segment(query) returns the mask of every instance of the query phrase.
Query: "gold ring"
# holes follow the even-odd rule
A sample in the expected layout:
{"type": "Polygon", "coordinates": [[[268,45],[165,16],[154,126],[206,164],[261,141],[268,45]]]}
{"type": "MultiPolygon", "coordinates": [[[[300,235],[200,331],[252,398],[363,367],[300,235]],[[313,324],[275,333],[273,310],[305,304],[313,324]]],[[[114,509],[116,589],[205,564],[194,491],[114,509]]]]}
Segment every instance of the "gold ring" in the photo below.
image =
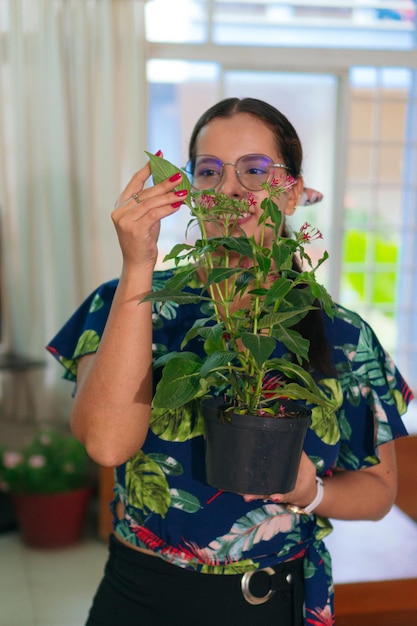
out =
{"type": "Polygon", "coordinates": [[[141,199],[137,193],[133,193],[131,197],[135,200],[138,205],[141,201],[141,199]]]}

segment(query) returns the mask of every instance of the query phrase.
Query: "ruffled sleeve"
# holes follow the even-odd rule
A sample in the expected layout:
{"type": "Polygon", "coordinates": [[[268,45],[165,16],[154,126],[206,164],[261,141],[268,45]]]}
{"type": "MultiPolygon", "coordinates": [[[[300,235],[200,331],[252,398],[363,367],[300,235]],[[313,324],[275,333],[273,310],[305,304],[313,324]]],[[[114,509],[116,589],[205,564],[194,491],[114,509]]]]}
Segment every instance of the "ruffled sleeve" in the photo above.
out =
{"type": "Polygon", "coordinates": [[[119,280],[113,280],[102,285],[90,295],[76,311],[45,348],[65,367],[64,379],[75,381],[76,377],[78,359],[82,356],[96,352],[105,327],[117,285],[119,280]]]}
{"type": "Polygon", "coordinates": [[[384,350],[371,327],[357,315],[342,309],[342,315],[351,326],[352,340],[337,347],[344,352],[344,359],[339,362],[340,378],[344,394],[344,401],[339,417],[339,423],[341,434],[341,446],[337,465],[345,469],[358,469],[371,466],[378,462],[377,448],[382,444],[408,434],[401,418],[414,395],[389,356],[384,350]]]}

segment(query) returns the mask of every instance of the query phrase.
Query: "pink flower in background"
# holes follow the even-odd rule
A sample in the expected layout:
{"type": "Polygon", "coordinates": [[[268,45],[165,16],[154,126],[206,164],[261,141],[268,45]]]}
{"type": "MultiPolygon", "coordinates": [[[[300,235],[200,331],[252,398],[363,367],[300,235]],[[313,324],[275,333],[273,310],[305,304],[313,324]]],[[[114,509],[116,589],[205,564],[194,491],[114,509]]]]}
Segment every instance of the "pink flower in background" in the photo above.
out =
{"type": "Polygon", "coordinates": [[[28,459],[28,465],[33,468],[38,469],[43,468],[46,464],[46,458],[42,455],[37,454],[30,456],[28,459]]]}
{"type": "Polygon", "coordinates": [[[14,451],[6,451],[3,456],[3,462],[4,466],[8,469],[12,469],[16,467],[22,463],[23,461],[23,457],[21,453],[14,451]]]}
{"type": "Polygon", "coordinates": [[[51,438],[49,434],[44,433],[40,435],[39,440],[40,441],[42,445],[47,446],[51,444],[51,438]]]}

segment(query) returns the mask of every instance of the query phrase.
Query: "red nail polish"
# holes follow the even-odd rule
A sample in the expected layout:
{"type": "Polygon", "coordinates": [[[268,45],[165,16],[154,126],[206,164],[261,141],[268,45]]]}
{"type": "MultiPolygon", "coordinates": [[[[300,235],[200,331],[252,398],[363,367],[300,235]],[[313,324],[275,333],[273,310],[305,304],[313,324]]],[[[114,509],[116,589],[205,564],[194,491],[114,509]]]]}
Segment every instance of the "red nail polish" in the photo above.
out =
{"type": "Polygon", "coordinates": [[[188,191],[184,189],[183,190],[179,190],[174,192],[176,196],[181,197],[185,197],[188,193],[188,191]]]}
{"type": "Polygon", "coordinates": [[[159,150],[155,153],[155,156],[159,157],[162,156],[162,152],[163,151],[159,150]]]}
{"type": "Polygon", "coordinates": [[[176,202],[171,205],[174,208],[178,208],[184,203],[180,202],[176,202]]]}
{"type": "Polygon", "coordinates": [[[182,175],[179,171],[169,178],[170,183],[171,182],[175,182],[181,179],[182,177],[182,175]]]}

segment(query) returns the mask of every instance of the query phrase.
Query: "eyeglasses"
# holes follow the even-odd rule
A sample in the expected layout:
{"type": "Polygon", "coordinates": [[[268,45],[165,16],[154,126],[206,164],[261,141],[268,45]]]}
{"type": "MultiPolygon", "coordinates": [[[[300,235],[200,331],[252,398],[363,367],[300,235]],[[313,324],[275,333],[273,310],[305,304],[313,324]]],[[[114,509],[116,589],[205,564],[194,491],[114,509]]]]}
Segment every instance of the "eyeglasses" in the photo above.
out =
{"type": "Polygon", "coordinates": [[[220,183],[222,179],[225,165],[232,165],[241,184],[247,189],[251,191],[258,191],[262,189],[262,184],[266,182],[270,182],[274,179],[285,179],[290,168],[283,164],[273,162],[271,158],[262,154],[249,154],[241,157],[235,162],[222,162],[219,158],[209,155],[200,155],[190,160],[186,165],[185,170],[190,177],[192,186],[198,190],[216,188],[220,183]],[[281,172],[275,172],[275,168],[281,168],[281,172]]]}

